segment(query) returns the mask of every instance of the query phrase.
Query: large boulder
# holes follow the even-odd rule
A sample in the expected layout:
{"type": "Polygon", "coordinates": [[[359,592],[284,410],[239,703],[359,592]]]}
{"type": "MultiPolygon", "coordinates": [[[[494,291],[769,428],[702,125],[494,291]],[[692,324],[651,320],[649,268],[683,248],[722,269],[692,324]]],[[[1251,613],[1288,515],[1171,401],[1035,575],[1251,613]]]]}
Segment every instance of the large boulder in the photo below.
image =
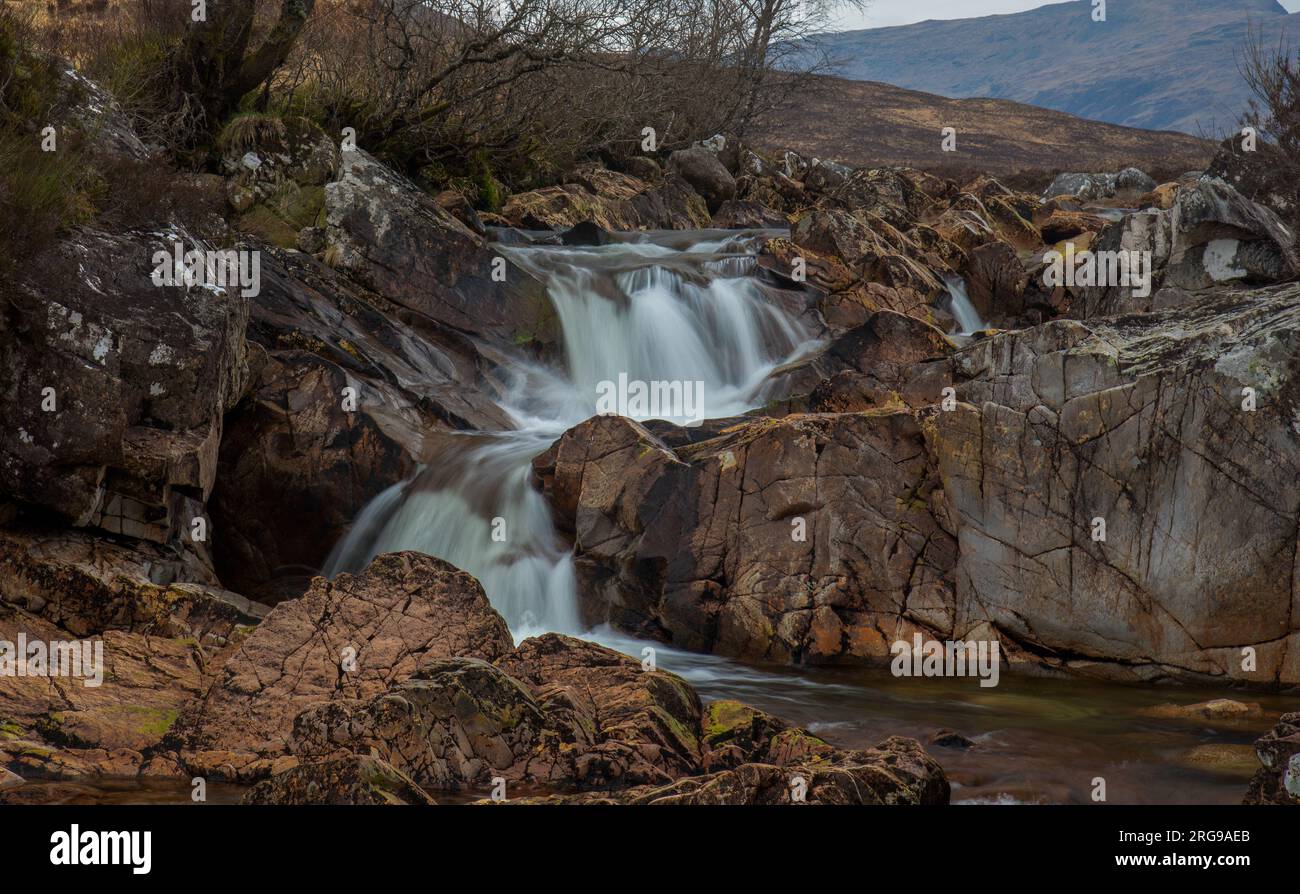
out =
{"type": "Polygon", "coordinates": [[[158,546],[147,542],[113,541],[77,531],[30,528],[0,529],[0,602],[13,604],[56,625],[76,637],[116,630],[166,637],[187,637],[211,647],[220,647],[267,614],[268,608],[217,586],[209,570],[181,548],[158,546]]]}
{"type": "Polygon", "coordinates": [[[668,161],[669,170],[676,172],[703,197],[711,213],[717,212],[723,203],[736,197],[736,180],[719,159],[716,153],[701,146],[672,152],[668,161]]]}
{"type": "Polygon", "coordinates": [[[456,329],[510,343],[519,336],[530,337],[542,327],[551,310],[541,283],[522,270],[507,264],[505,281],[493,281],[494,255],[485,240],[445,210],[431,197],[361,149],[343,151],[336,180],[325,185],[326,239],[325,260],[347,271],[358,282],[404,308],[456,329]]]}
{"type": "Polygon", "coordinates": [[[189,707],[173,735],[182,761],[197,772],[228,778],[257,778],[284,764],[295,718],[312,703],[371,698],[440,659],[464,656],[493,660],[514,646],[504,621],[492,608],[476,580],[442,561],[417,553],[396,553],[377,557],[361,575],[342,574],[332,582],[318,577],[302,598],[280,602],[228,660],[203,700],[189,707]]]}
{"type": "Polygon", "coordinates": [[[263,291],[253,308],[248,338],[262,348],[247,397],[228,414],[218,458],[219,473],[210,504],[213,524],[212,545],[218,574],[227,586],[269,602],[301,595],[347,527],[375,496],[406,478],[427,457],[429,437],[441,429],[507,429],[511,423],[492,400],[488,377],[494,364],[465,336],[361,290],[326,265],[296,252],[264,251],[263,291]],[[314,518],[313,526],[303,526],[302,518],[314,518]]]}
{"type": "Polygon", "coordinates": [[[1150,257],[1152,275],[1149,291],[1138,285],[1125,286],[1113,283],[1078,289],[1084,299],[1081,314],[1084,318],[1154,310],[1160,288],[1195,291],[1230,284],[1265,284],[1282,281],[1300,274],[1300,257],[1297,253],[1295,233],[1270,210],[1245,198],[1223,180],[1205,177],[1180,184],[1169,210],[1153,209],[1129,215],[1103,230],[1090,246],[1091,252],[1142,252],[1150,257]]]}
{"type": "Polygon", "coordinates": [[[150,754],[157,750],[183,707],[204,690],[207,654],[195,640],[183,640],[113,629],[93,639],[80,639],[39,617],[5,603],[0,603],[0,639],[12,650],[17,643],[42,643],[46,649],[77,647],[86,661],[77,674],[57,677],[0,673],[0,764],[24,777],[67,778],[104,775],[123,776],[175,772],[168,761],[150,761],[150,754]]]}
{"type": "Polygon", "coordinates": [[[1299,379],[1300,289],[1291,287],[1222,297],[1172,312],[1088,324],[1062,321],[973,343],[956,356],[961,404],[935,416],[931,444],[960,549],[955,574],[958,614],[991,622],[1008,639],[1068,670],[1112,678],[1230,680],[1261,685],[1300,682],[1300,638],[1294,610],[1295,549],[1300,491],[1299,379]]]}
{"type": "Polygon", "coordinates": [[[154,285],[155,253],[211,248],[179,231],[109,233],[82,228],[53,245],[19,273],[0,310],[0,375],[8,384],[0,392],[0,411],[7,423],[0,432],[0,494],[53,511],[70,523],[161,543],[189,534],[214,486],[224,413],[241,397],[249,371],[245,339],[250,299],[238,285],[154,285]],[[72,273],[62,278],[48,275],[54,269],[72,273]]]}
{"type": "Polygon", "coordinates": [[[1086,201],[1110,199],[1120,196],[1136,197],[1153,190],[1157,185],[1155,180],[1137,168],[1128,168],[1116,173],[1063,173],[1058,175],[1043,193],[1044,200],[1067,194],[1086,201]]]}
{"type": "Polygon", "coordinates": [[[700,195],[675,171],[666,177],[658,176],[649,181],[587,164],[570,173],[563,184],[515,194],[506,203],[500,214],[511,225],[531,230],[568,230],[580,224],[593,224],[607,231],[622,231],[642,229],[690,229],[709,226],[709,210],[700,195]]]}
{"type": "Polygon", "coordinates": [[[522,802],[723,803],[715,793],[725,789],[725,803],[788,803],[777,790],[803,779],[811,803],[947,803],[948,785],[941,769],[913,740],[892,739],[866,751],[844,752],[805,731],[737,702],[718,702],[703,711],[696,693],[684,681],[601,646],[555,634],[525,641],[492,664],[475,659],[445,659],[427,666],[370,700],[338,699],[308,708],[297,717],[290,747],[298,761],[257,786],[246,800],[257,803],[409,802],[429,797],[425,792],[497,793],[522,802]],[[518,796],[516,788],[561,792],[547,797],[518,796]]]}
{"type": "Polygon", "coordinates": [[[618,417],[597,417],[571,429],[533,464],[561,528],[573,532],[574,551],[588,618],[668,640],[678,647],[777,662],[822,663],[884,659],[893,640],[908,637],[920,622],[945,630],[953,625],[951,589],[945,579],[955,560],[955,544],[931,512],[938,483],[928,465],[922,418],[910,410],[893,408],[852,414],[793,416],[738,425],[714,438],[671,450],[637,423],[618,417]]]}

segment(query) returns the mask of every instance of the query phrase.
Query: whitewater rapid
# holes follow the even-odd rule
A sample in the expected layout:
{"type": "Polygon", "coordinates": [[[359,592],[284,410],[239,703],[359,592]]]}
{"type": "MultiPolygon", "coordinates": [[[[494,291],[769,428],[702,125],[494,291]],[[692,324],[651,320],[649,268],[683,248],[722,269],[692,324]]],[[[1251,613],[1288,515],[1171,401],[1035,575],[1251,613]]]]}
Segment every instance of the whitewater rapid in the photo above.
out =
{"type": "MultiPolygon", "coordinates": [[[[362,569],[376,554],[412,549],[442,558],[476,576],[517,639],[544,632],[587,633],[580,616],[571,554],[556,533],[547,504],[531,483],[531,461],[569,428],[597,414],[602,384],[617,381],[702,383],[704,418],[739,416],[774,397],[773,371],[814,351],[819,344],[810,324],[754,275],[756,250],[776,231],[699,231],[691,233],[635,234],[602,246],[498,246],[513,263],[544,281],[561,328],[563,364],[551,368],[518,356],[510,363],[500,404],[516,426],[511,431],[440,434],[437,456],[414,477],[381,493],[360,515],[326,562],[325,576],[362,569]]],[[[663,418],[683,425],[691,421],[674,412],[652,417],[629,412],[635,418],[663,418]]]]}

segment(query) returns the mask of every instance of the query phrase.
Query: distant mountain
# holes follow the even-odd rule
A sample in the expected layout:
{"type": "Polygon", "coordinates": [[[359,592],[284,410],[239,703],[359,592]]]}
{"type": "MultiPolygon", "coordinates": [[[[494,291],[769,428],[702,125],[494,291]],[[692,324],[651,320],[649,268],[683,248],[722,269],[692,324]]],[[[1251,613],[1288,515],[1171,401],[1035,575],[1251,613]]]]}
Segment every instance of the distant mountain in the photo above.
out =
{"type": "Polygon", "coordinates": [[[1271,40],[1284,35],[1300,45],[1300,13],[1290,14],[1275,0],[1108,0],[1106,22],[1093,22],[1091,0],[1076,0],[1019,13],[827,34],[817,38],[840,66],[835,73],[857,80],[879,81],[949,97],[996,97],[1052,108],[1086,118],[1149,129],[1213,135],[1232,128],[1248,97],[1234,57],[1252,24],[1271,40]]]}
{"type": "Polygon", "coordinates": [[[1162,179],[1205,167],[1217,148],[1214,143],[1176,132],[1155,132],[1084,119],[1059,111],[994,98],[952,99],[881,83],[819,77],[752,135],[756,143],[771,149],[794,149],[802,153],[855,166],[899,164],[925,168],[976,169],[1000,175],[1033,171],[1114,171],[1132,164],[1162,179]],[[957,152],[942,152],[942,128],[957,129],[957,152]]]}

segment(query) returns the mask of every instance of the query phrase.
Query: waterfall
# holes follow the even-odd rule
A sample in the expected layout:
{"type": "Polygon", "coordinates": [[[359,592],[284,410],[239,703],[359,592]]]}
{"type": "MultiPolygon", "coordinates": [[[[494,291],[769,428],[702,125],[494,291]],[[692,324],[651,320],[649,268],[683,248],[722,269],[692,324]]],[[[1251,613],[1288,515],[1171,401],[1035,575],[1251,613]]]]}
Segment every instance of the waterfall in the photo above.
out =
{"type": "MultiPolygon", "coordinates": [[[[413,477],[376,497],[332,552],[323,572],[328,576],[360,569],[379,553],[410,549],[438,556],[474,575],[518,638],[547,631],[582,632],[571,555],[556,535],[545,499],[530,485],[531,461],[567,429],[596,414],[602,384],[616,381],[702,383],[704,418],[739,415],[773,398],[771,372],[817,347],[807,325],[753,276],[755,251],[769,232],[704,231],[690,234],[639,234],[626,241],[591,247],[499,246],[501,253],[545,282],[562,331],[563,365],[555,369],[516,357],[500,404],[517,427],[511,431],[436,434],[433,438],[437,457],[413,477]]],[[[658,417],[682,423],[681,413],[660,413],[658,417]]]]}
{"type": "Polygon", "coordinates": [[[945,283],[949,292],[950,308],[958,327],[956,335],[971,335],[988,327],[981,318],[968,297],[964,280],[960,276],[945,276],[945,283]]]}

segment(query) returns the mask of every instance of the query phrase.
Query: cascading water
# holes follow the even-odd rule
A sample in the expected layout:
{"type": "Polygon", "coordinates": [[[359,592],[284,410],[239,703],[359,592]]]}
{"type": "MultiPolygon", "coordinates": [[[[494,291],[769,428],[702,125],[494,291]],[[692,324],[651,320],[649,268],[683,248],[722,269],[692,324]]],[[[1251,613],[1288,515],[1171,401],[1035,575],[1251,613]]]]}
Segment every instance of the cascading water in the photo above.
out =
{"type": "MultiPolygon", "coordinates": [[[[545,281],[562,329],[565,369],[555,370],[518,358],[501,404],[518,427],[510,432],[445,434],[435,460],[410,480],[386,490],[366,508],[326,562],[325,575],[358,570],[379,553],[411,549],[440,557],[477,577],[517,638],[545,631],[580,632],[573,568],[567,549],[558,541],[545,500],[530,484],[531,461],[568,428],[596,414],[600,384],[617,381],[704,383],[702,417],[717,418],[741,414],[770,398],[772,370],[811,351],[817,342],[794,308],[784,307],[753,275],[755,249],[769,233],[706,231],[689,234],[660,234],[596,247],[500,247],[515,263],[545,281]]],[[[682,412],[660,413],[657,417],[685,423],[682,412]]]]}
{"type": "Polygon", "coordinates": [[[968,336],[986,328],[986,324],[981,318],[968,297],[964,280],[957,276],[946,276],[945,281],[949,294],[950,308],[958,327],[955,335],[968,336]]]}

